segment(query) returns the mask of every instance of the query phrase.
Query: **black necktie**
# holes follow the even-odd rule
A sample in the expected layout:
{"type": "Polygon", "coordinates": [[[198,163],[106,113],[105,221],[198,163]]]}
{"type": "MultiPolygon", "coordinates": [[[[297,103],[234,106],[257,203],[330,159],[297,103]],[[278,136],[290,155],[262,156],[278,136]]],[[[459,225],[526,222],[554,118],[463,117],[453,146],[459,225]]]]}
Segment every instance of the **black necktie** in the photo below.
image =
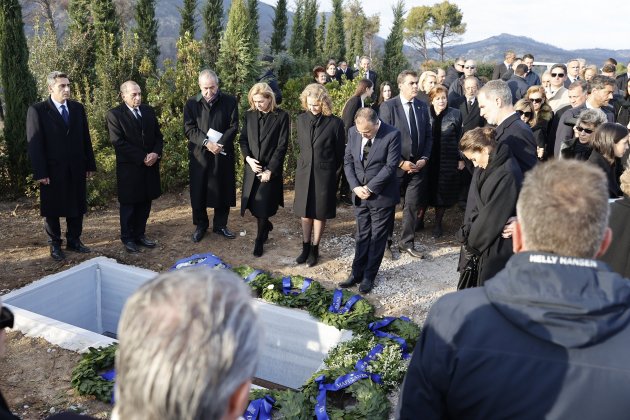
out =
{"type": "Polygon", "coordinates": [[[134,107],[133,112],[135,114],[136,120],[140,128],[142,128],[142,118],[140,114],[138,109],[134,107]]]}
{"type": "Polygon", "coordinates": [[[363,147],[363,158],[362,160],[364,166],[366,161],[369,155],[370,150],[372,145],[372,139],[368,139],[364,146],[363,147]]]}
{"type": "Polygon", "coordinates": [[[410,125],[411,143],[411,153],[410,158],[415,158],[418,145],[418,129],[413,108],[413,101],[408,102],[409,108],[408,115],[410,125]]]}
{"type": "Polygon", "coordinates": [[[69,114],[67,110],[65,105],[61,105],[60,107],[62,111],[61,114],[62,117],[66,125],[69,126],[69,114]]]}

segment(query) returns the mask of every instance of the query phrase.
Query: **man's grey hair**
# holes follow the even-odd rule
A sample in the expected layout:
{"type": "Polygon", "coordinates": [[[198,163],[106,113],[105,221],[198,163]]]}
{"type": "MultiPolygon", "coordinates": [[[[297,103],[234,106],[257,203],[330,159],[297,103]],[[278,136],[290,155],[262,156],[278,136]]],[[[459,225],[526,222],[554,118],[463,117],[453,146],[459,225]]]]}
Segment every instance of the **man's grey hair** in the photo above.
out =
{"type": "Polygon", "coordinates": [[[217,75],[213,70],[207,69],[203,69],[199,74],[198,80],[200,83],[202,79],[209,78],[213,79],[217,85],[219,84],[219,80],[217,75]]]}
{"type": "Polygon", "coordinates": [[[512,93],[506,81],[500,80],[492,80],[487,83],[480,89],[479,94],[484,94],[486,98],[490,99],[499,98],[502,100],[502,107],[512,106],[512,93]]]}
{"type": "Polygon", "coordinates": [[[238,276],[227,270],[203,268],[189,268],[165,273],[145,284],[127,301],[121,316],[119,328],[119,348],[116,360],[117,375],[115,417],[122,420],[146,419],[155,420],[200,419],[220,419],[224,415],[230,398],[241,385],[252,378],[256,369],[260,339],[260,326],[252,304],[249,289],[238,276]]]}
{"type": "Polygon", "coordinates": [[[362,107],[364,108],[359,108],[355,114],[354,120],[355,122],[361,119],[365,120],[370,123],[374,125],[374,124],[378,124],[379,120],[378,115],[372,108],[368,107],[362,107]]]}
{"type": "Polygon", "coordinates": [[[475,76],[473,75],[469,75],[471,76],[466,76],[464,79],[464,85],[466,82],[473,81],[474,81],[478,88],[479,88],[480,82],[479,84],[479,79],[475,76]]]}
{"type": "Polygon", "coordinates": [[[131,86],[135,86],[140,87],[139,84],[132,80],[128,80],[121,84],[120,88],[120,92],[124,95],[131,86]]]}
{"type": "Polygon", "coordinates": [[[607,121],[606,114],[600,109],[583,109],[580,113],[576,122],[576,126],[581,123],[592,124],[596,128],[607,121]]]}
{"type": "Polygon", "coordinates": [[[67,74],[63,72],[59,71],[53,71],[47,75],[47,85],[48,87],[52,87],[56,84],[56,79],[61,78],[68,78],[67,74]]]}
{"type": "Polygon", "coordinates": [[[582,79],[578,79],[580,80],[576,80],[569,85],[568,89],[569,91],[579,88],[577,87],[581,88],[583,93],[587,92],[588,90],[588,82],[582,79]]]}
{"type": "Polygon", "coordinates": [[[603,89],[607,86],[611,86],[616,87],[616,80],[608,76],[602,75],[594,75],[588,83],[588,93],[591,93],[594,88],[599,90],[603,89]]]}
{"type": "Polygon", "coordinates": [[[553,253],[558,255],[585,258],[594,258],[603,239],[608,223],[609,208],[608,201],[608,184],[606,176],[603,171],[595,166],[574,159],[551,161],[537,165],[527,173],[517,203],[517,214],[523,237],[523,244],[527,250],[553,253]],[[571,183],[567,180],[578,180],[571,183]]]}

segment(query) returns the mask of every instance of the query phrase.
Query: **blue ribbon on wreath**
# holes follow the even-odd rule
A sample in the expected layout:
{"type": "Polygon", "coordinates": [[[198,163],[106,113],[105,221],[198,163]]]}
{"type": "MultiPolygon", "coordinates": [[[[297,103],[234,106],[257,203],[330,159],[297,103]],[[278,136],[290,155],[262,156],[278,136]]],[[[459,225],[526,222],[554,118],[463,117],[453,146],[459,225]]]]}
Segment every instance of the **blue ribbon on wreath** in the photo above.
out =
{"type": "Polygon", "coordinates": [[[276,401],[273,397],[269,395],[265,395],[263,398],[257,399],[250,402],[243,416],[246,420],[271,420],[271,412],[276,401]]]}
{"type": "Polygon", "coordinates": [[[196,254],[192,256],[179,260],[172,266],[170,270],[174,270],[192,266],[208,266],[212,268],[219,266],[222,268],[230,268],[230,266],[222,261],[219,257],[211,253],[206,253],[204,254],[196,254]]]}
{"type": "Polygon", "coordinates": [[[339,314],[344,314],[351,310],[351,309],[357,301],[361,300],[363,298],[359,295],[353,295],[346,303],[342,308],[343,293],[341,289],[336,289],[333,294],[333,300],[331,304],[328,309],[329,312],[339,314]]]}
{"type": "Polygon", "coordinates": [[[400,345],[403,359],[407,359],[411,356],[408,352],[408,346],[405,339],[395,334],[382,331],[379,330],[389,325],[397,319],[399,319],[405,322],[411,322],[409,318],[402,316],[400,318],[392,317],[386,317],[380,321],[373,322],[368,325],[369,330],[373,332],[376,336],[382,338],[387,338],[396,341],[400,345]]]}
{"type": "MultiPolygon", "coordinates": [[[[112,369],[107,371],[100,374],[100,377],[105,380],[111,382],[115,382],[115,380],[116,374],[115,369],[112,369]]],[[[112,405],[115,403],[114,392],[113,388],[112,390],[111,401],[110,401],[112,405]]]]}
{"type": "Polygon", "coordinates": [[[310,286],[313,280],[309,278],[304,279],[302,288],[300,292],[295,292],[291,291],[292,285],[291,277],[287,276],[282,278],[282,291],[284,295],[291,295],[295,296],[305,292],[310,286]]]}
{"type": "Polygon", "coordinates": [[[261,270],[253,270],[249,275],[244,278],[245,283],[248,283],[252,281],[259,275],[265,273],[261,270]]]}

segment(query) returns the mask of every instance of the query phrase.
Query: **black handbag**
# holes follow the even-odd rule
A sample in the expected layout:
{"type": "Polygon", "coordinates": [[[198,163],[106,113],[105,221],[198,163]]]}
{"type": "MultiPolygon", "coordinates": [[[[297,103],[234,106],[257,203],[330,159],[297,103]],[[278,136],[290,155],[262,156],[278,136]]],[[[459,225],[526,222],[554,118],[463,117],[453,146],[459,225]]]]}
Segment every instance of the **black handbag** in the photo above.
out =
{"type": "Polygon", "coordinates": [[[468,288],[476,287],[478,286],[479,266],[479,256],[472,254],[463,270],[461,270],[457,290],[460,290],[468,288]]]}

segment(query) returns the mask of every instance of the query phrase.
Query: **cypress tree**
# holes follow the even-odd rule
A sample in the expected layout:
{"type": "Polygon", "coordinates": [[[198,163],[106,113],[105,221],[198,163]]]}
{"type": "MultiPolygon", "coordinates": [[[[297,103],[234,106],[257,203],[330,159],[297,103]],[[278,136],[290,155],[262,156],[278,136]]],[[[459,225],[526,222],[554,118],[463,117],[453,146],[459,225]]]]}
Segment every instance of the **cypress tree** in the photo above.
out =
{"type": "Polygon", "coordinates": [[[271,39],[271,44],[270,48],[272,54],[276,54],[282,51],[286,50],[285,42],[287,31],[287,25],[288,21],[287,14],[287,4],[286,0],[278,0],[275,10],[275,14],[273,22],[273,26],[274,28],[271,39]]]}
{"type": "MultiPolygon", "coordinates": [[[[69,19],[68,27],[69,31],[69,36],[75,40],[79,40],[83,54],[76,54],[74,57],[77,63],[76,67],[79,71],[75,74],[72,74],[73,84],[73,89],[75,93],[79,91],[84,92],[87,88],[95,79],[94,67],[96,59],[96,45],[95,32],[92,20],[89,0],[71,0],[68,7],[69,19]]],[[[70,71],[65,69],[63,71],[70,71]]]]}
{"type": "Polygon", "coordinates": [[[317,27],[317,19],[318,7],[317,0],[305,0],[305,6],[303,18],[304,41],[303,48],[303,53],[311,59],[315,57],[316,53],[316,43],[312,41],[315,40],[317,27]]]}
{"type": "Polygon", "coordinates": [[[258,4],[258,0],[248,0],[248,7],[250,22],[250,40],[252,47],[258,49],[259,47],[259,21],[258,4]]]}
{"type": "Polygon", "coordinates": [[[216,65],[217,73],[221,80],[221,88],[225,91],[235,95],[240,98],[247,93],[258,73],[257,62],[257,51],[251,47],[251,40],[249,32],[251,28],[248,10],[245,0],[233,0],[231,6],[226,28],[221,39],[220,50],[216,65]]]}
{"type": "Polygon", "coordinates": [[[320,22],[317,29],[316,42],[316,56],[319,60],[324,59],[325,46],[326,32],[326,16],[323,11],[320,15],[320,22]]]}
{"type": "Polygon", "coordinates": [[[325,49],[325,53],[328,58],[335,58],[336,60],[340,60],[344,59],[346,54],[345,41],[344,24],[343,19],[342,0],[333,0],[333,10],[331,18],[328,25],[328,30],[326,38],[325,49]]]}
{"type": "Polygon", "coordinates": [[[71,0],[68,6],[69,22],[69,30],[76,33],[85,34],[92,31],[93,28],[91,23],[90,4],[89,0],[71,0]]]}
{"type": "Polygon", "coordinates": [[[120,20],[116,12],[115,6],[112,0],[94,0],[91,2],[92,6],[92,12],[93,22],[96,38],[97,52],[99,53],[105,48],[104,43],[108,42],[107,38],[112,34],[114,42],[113,49],[116,52],[120,46],[120,40],[121,36],[120,29],[121,25],[120,20]]]}
{"type": "Polygon", "coordinates": [[[213,69],[218,59],[220,45],[222,26],[221,21],[223,14],[223,0],[207,0],[202,12],[202,17],[206,30],[203,38],[204,50],[204,57],[205,65],[213,69]]]}
{"type": "Polygon", "coordinates": [[[398,0],[398,2],[392,6],[394,20],[391,31],[384,45],[383,72],[383,80],[396,80],[397,75],[408,66],[408,62],[403,53],[404,29],[404,16],[405,12],[404,5],[404,0],[398,0]]]}
{"type": "Polygon", "coordinates": [[[303,16],[304,12],[304,0],[296,0],[296,10],[293,17],[293,21],[292,32],[289,49],[290,53],[295,57],[301,56],[303,50],[304,42],[303,16]]]}
{"type": "Polygon", "coordinates": [[[135,17],[137,25],[136,31],[141,48],[146,51],[146,55],[149,59],[154,69],[156,68],[158,58],[160,53],[157,41],[158,22],[155,17],[155,0],[138,0],[135,10],[135,17]]]}
{"type": "Polygon", "coordinates": [[[24,191],[30,167],[27,156],[26,129],[26,118],[28,106],[37,100],[37,90],[35,81],[28,67],[28,48],[23,29],[22,8],[17,0],[2,0],[0,4],[0,73],[6,101],[4,124],[4,139],[8,156],[8,171],[13,193],[18,194],[24,191]]]}
{"type": "Polygon", "coordinates": [[[184,0],[181,8],[179,9],[181,17],[179,36],[183,37],[187,31],[189,33],[194,40],[196,29],[195,15],[197,6],[197,0],[184,0]]]}

